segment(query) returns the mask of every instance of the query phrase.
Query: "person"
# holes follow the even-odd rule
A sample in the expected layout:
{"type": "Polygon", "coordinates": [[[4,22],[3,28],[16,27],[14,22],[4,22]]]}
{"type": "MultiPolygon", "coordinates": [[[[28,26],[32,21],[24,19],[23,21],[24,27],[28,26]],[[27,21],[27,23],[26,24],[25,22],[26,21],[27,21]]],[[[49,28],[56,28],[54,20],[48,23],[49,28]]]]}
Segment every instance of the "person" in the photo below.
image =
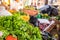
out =
{"type": "Polygon", "coordinates": [[[58,14],[58,9],[57,9],[51,5],[44,5],[39,8],[41,12],[41,13],[45,14],[46,13],[50,16],[57,16],[58,14]]]}
{"type": "Polygon", "coordinates": [[[37,4],[37,8],[39,11],[40,7],[40,3],[37,4]]]}
{"type": "Polygon", "coordinates": [[[9,10],[9,5],[8,5],[3,2],[2,1],[1,6],[4,6],[6,10],[9,10]]]}
{"type": "Polygon", "coordinates": [[[38,21],[36,17],[32,16],[30,16],[30,18],[29,22],[35,26],[38,26],[38,22],[37,24],[38,21]]]}
{"type": "Polygon", "coordinates": [[[13,15],[8,11],[6,10],[5,6],[1,5],[0,6],[0,16],[8,16],[13,15]]]}
{"type": "Polygon", "coordinates": [[[20,4],[20,0],[17,0],[13,1],[10,5],[10,9],[13,10],[20,11],[18,10],[23,8],[21,3],[21,6],[20,4]]]}

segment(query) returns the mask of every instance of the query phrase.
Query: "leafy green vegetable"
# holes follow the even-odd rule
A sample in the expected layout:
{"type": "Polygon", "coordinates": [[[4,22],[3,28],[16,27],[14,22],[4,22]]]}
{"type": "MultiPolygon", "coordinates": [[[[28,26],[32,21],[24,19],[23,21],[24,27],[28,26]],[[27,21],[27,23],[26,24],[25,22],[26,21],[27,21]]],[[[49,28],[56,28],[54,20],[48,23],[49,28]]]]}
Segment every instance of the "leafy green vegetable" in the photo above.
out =
{"type": "Polygon", "coordinates": [[[60,15],[55,18],[58,20],[60,20],[60,15]]]}
{"type": "Polygon", "coordinates": [[[4,38],[10,34],[15,35],[18,37],[18,40],[42,40],[42,37],[39,29],[37,28],[39,27],[35,27],[33,26],[28,22],[23,21],[20,17],[22,15],[18,13],[20,12],[17,12],[17,13],[11,16],[4,16],[0,17],[0,29],[3,33],[2,39],[3,38],[4,38]],[[2,28],[2,29],[1,30],[1,28],[2,28]]]}

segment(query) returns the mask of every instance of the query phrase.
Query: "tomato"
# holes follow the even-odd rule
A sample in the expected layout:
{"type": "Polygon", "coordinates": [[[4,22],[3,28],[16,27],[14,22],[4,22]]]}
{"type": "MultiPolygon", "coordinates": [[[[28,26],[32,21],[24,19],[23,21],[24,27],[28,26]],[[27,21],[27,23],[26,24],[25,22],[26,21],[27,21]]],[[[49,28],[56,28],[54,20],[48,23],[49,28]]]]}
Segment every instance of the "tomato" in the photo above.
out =
{"type": "Polygon", "coordinates": [[[18,39],[14,37],[13,40],[17,40],[18,39]]]}
{"type": "Polygon", "coordinates": [[[18,39],[12,36],[13,35],[8,35],[6,38],[6,40],[16,40],[18,39]]]}

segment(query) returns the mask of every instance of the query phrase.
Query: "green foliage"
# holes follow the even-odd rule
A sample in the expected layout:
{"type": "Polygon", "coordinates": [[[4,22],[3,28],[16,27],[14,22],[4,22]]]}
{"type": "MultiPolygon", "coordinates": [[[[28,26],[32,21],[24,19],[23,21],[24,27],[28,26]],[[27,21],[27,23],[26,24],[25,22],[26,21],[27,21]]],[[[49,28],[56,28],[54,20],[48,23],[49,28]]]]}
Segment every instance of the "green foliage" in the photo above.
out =
{"type": "Polygon", "coordinates": [[[58,20],[60,20],[60,15],[59,15],[55,18],[58,20]]]}
{"type": "Polygon", "coordinates": [[[0,15],[0,31],[4,32],[3,33],[2,39],[3,38],[4,38],[8,35],[10,34],[15,35],[18,37],[18,40],[42,40],[42,37],[39,29],[37,28],[39,27],[35,27],[30,24],[28,23],[30,22],[26,22],[24,21],[20,18],[20,14],[18,13],[19,14],[15,14],[11,16],[3,16],[1,17],[0,15]]]}

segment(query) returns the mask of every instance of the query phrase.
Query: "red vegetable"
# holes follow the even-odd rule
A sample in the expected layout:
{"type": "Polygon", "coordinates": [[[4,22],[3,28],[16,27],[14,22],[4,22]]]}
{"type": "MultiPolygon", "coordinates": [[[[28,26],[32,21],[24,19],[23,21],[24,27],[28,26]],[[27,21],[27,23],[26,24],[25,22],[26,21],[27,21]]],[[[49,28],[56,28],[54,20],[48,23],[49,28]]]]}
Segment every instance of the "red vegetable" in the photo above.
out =
{"type": "Polygon", "coordinates": [[[18,39],[12,36],[13,35],[8,35],[6,38],[6,40],[16,40],[18,39]]]}

